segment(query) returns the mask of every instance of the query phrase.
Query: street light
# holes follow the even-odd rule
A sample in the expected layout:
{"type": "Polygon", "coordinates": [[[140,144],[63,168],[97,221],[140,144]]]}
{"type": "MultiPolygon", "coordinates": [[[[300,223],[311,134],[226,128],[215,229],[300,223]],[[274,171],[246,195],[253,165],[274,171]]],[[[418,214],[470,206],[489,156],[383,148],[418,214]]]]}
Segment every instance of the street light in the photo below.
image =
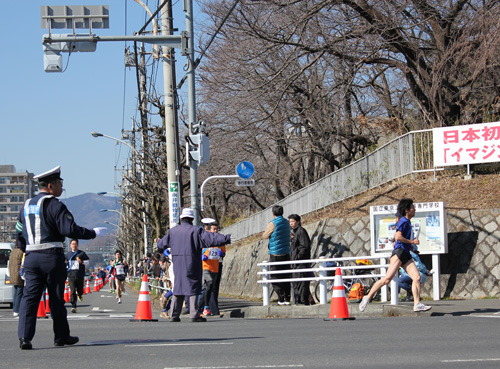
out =
{"type": "Polygon", "coordinates": [[[140,156],[139,153],[133,146],[126,142],[117,138],[103,134],[98,132],[93,131],[92,130],[91,135],[96,138],[100,137],[104,137],[121,143],[127,146],[131,149],[132,149],[134,153],[138,156],[140,156]]]}
{"type": "Polygon", "coordinates": [[[111,209],[100,209],[100,212],[109,212],[107,211],[115,212],[121,215],[121,212],[117,210],[111,209]]]}
{"type": "Polygon", "coordinates": [[[107,194],[119,196],[123,198],[124,198],[127,196],[120,193],[114,192],[98,192],[97,195],[102,196],[106,195],[107,194]]]}
{"type": "Polygon", "coordinates": [[[119,225],[116,224],[108,221],[104,221],[104,223],[112,225],[118,228],[119,228],[119,225]]]}

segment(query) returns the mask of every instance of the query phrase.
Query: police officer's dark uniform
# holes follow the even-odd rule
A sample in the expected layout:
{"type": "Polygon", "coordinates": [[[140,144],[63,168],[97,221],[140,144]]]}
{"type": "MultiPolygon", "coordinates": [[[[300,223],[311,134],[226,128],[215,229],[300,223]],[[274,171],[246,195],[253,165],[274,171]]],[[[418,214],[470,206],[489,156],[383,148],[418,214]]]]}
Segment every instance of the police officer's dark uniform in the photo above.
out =
{"type": "MultiPolygon", "coordinates": [[[[90,260],[85,252],[77,248],[75,252],[71,250],[67,253],[68,267],[68,275],[67,277],[71,292],[70,297],[70,303],[72,306],[71,312],[76,314],[76,307],[77,295],[81,302],[81,297],[83,294],[83,287],[85,276],[85,265],[84,261],[90,260]],[[82,262],[78,261],[81,260],[82,262]]],[[[72,245],[75,241],[71,240],[72,245]]],[[[75,245],[78,247],[78,244],[75,245]]]]}
{"type": "Polygon", "coordinates": [[[19,239],[26,247],[24,265],[26,283],[20,306],[18,333],[21,349],[31,349],[36,327],[38,307],[43,290],[47,287],[50,298],[49,303],[51,316],[53,320],[54,342],[56,346],[70,345],[78,342],[78,337],[71,337],[64,300],[64,290],[67,273],[63,245],[65,237],[80,239],[92,239],[96,237],[96,231],[77,226],[72,215],[67,209],[65,205],[55,197],[62,195],[62,180],[60,176],[60,166],[49,171],[33,177],[39,181],[40,193],[31,199],[27,200],[19,215],[19,221],[22,225],[22,235],[19,235],[19,239]]]}

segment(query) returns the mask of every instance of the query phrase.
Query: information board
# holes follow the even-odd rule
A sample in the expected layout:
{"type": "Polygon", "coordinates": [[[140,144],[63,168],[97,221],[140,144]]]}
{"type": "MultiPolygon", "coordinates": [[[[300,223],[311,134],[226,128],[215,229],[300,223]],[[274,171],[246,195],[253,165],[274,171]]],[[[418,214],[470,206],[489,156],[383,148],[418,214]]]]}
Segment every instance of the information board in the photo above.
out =
{"type": "MultiPolygon", "coordinates": [[[[420,242],[418,249],[421,254],[440,254],[447,253],[447,216],[444,202],[427,202],[425,203],[414,203],[416,211],[415,216],[411,219],[412,227],[412,238],[418,238],[420,242]]],[[[396,231],[396,223],[395,214],[397,210],[397,204],[391,205],[379,205],[370,207],[371,250],[371,254],[392,252],[394,245],[394,235],[396,231]]]]}

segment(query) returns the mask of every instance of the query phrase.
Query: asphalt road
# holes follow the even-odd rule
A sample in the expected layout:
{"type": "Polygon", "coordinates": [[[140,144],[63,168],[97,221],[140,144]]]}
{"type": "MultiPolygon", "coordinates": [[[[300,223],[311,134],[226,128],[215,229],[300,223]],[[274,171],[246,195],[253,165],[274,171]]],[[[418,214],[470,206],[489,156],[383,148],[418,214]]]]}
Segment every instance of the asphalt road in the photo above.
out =
{"type": "Polygon", "coordinates": [[[172,323],[158,317],[158,312],[154,310],[154,318],[159,318],[159,322],[132,322],[137,304],[137,295],[126,295],[119,306],[107,288],[85,296],[76,314],[69,313],[71,333],[80,337],[80,341],[76,346],[53,347],[52,319],[39,319],[32,351],[21,351],[18,346],[17,333],[17,320],[12,317],[12,311],[6,307],[0,307],[0,368],[16,369],[83,368],[207,368],[430,368],[500,368],[500,320],[498,315],[485,314],[481,315],[401,317],[359,317],[353,321],[326,321],[320,318],[270,319],[248,319],[223,317],[209,317],[207,323],[191,323],[185,315],[180,323],[172,323]]]}

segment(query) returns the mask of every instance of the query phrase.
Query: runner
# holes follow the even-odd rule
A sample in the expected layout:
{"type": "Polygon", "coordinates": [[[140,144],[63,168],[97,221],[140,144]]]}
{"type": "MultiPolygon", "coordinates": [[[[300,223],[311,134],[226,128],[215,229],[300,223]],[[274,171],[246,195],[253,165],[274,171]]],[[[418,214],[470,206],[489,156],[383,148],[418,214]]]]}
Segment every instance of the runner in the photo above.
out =
{"type": "Polygon", "coordinates": [[[116,294],[116,298],[118,299],[118,304],[122,303],[121,302],[122,292],[125,292],[124,282],[127,274],[128,268],[128,264],[123,258],[121,251],[117,250],[115,253],[115,262],[114,266],[115,274],[116,294]]]}

